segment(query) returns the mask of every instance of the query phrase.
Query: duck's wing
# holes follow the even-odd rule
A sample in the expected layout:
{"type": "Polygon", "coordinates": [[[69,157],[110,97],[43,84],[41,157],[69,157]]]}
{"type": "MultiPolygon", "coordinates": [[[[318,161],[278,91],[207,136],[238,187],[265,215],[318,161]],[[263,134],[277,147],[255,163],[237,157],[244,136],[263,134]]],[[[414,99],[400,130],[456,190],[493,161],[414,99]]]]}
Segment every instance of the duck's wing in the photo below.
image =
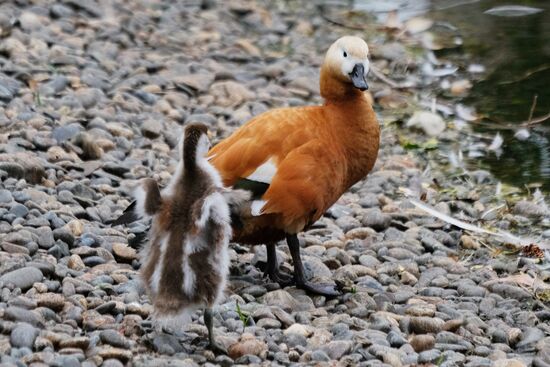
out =
{"type": "Polygon", "coordinates": [[[209,160],[219,172],[223,180],[225,186],[242,188],[253,192],[256,196],[261,195],[265,192],[277,170],[278,164],[285,155],[295,148],[315,138],[316,134],[314,120],[321,118],[319,109],[315,107],[304,107],[302,108],[291,108],[275,109],[264,113],[254,118],[231,135],[214,146],[208,154],[209,160]]]}
{"type": "Polygon", "coordinates": [[[258,203],[257,214],[264,214],[281,213],[283,217],[283,225],[289,232],[297,232],[316,221],[338,198],[342,193],[344,182],[346,167],[345,161],[336,149],[332,150],[325,140],[314,139],[290,152],[280,163],[269,187],[258,203]]]}
{"type": "Polygon", "coordinates": [[[345,167],[339,160],[342,156],[335,146],[319,127],[324,122],[320,108],[310,108],[272,110],[257,117],[210,150],[211,162],[219,171],[225,185],[252,191],[255,201],[252,205],[252,214],[280,213],[292,220],[300,217],[301,222],[317,218],[326,210],[326,206],[339,191],[345,167]]]}
{"type": "Polygon", "coordinates": [[[113,226],[118,225],[128,224],[144,218],[151,217],[156,214],[162,203],[162,197],[158,185],[154,179],[149,178],[141,181],[133,193],[134,201],[124,210],[122,215],[109,223],[113,226]]]}

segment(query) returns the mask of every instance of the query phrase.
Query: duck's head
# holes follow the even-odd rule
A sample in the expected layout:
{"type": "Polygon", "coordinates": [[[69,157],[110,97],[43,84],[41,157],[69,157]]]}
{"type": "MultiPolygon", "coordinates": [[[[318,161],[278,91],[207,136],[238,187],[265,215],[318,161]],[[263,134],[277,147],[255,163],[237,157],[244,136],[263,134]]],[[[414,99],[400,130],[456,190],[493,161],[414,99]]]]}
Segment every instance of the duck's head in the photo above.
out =
{"type": "Polygon", "coordinates": [[[202,159],[206,159],[206,155],[210,147],[210,141],[208,137],[208,131],[206,126],[202,124],[194,123],[186,126],[183,139],[183,159],[185,170],[193,169],[196,167],[198,162],[202,159]]]}
{"type": "Polygon", "coordinates": [[[330,47],[326,54],[321,73],[321,93],[324,94],[332,92],[324,89],[337,88],[335,82],[340,84],[345,89],[353,88],[362,91],[369,89],[366,78],[369,71],[369,67],[370,63],[368,57],[369,49],[367,44],[363,39],[353,36],[344,36],[335,41],[330,47]]]}

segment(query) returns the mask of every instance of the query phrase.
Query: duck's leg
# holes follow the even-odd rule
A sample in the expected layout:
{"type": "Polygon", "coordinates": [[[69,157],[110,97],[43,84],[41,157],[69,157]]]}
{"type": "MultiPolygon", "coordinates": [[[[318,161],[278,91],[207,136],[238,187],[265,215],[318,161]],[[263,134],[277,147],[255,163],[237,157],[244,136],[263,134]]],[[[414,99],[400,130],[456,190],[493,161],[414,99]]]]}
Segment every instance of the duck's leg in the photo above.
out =
{"type": "Polygon", "coordinates": [[[291,254],[293,260],[294,270],[294,277],[297,287],[312,293],[330,297],[335,297],[341,294],[335,289],[335,285],[331,284],[313,284],[305,280],[304,270],[300,254],[300,245],[299,240],[296,234],[291,235],[287,235],[286,238],[291,254]]]}
{"type": "Polygon", "coordinates": [[[208,331],[209,344],[209,348],[216,354],[228,354],[228,353],[224,346],[216,342],[214,337],[213,330],[213,312],[211,308],[206,308],[204,311],[204,321],[208,331]]]}
{"type": "Polygon", "coordinates": [[[266,276],[267,274],[271,280],[279,284],[283,288],[293,283],[293,279],[291,275],[284,273],[280,271],[277,259],[276,248],[276,243],[271,243],[266,245],[267,251],[267,262],[265,272],[266,276]]]}

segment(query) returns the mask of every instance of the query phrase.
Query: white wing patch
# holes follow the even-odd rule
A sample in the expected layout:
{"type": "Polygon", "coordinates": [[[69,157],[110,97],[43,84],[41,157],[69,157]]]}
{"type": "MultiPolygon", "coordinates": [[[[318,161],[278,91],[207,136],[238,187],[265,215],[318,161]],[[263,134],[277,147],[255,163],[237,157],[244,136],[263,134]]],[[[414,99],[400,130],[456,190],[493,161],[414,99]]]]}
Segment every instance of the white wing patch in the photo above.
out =
{"type": "Polygon", "coordinates": [[[248,180],[270,184],[277,171],[277,167],[272,157],[270,159],[261,165],[250,175],[246,177],[248,180]]]}
{"type": "Polygon", "coordinates": [[[263,208],[267,202],[268,201],[262,200],[254,200],[251,204],[251,214],[254,216],[258,216],[262,215],[262,212],[263,208]]]}

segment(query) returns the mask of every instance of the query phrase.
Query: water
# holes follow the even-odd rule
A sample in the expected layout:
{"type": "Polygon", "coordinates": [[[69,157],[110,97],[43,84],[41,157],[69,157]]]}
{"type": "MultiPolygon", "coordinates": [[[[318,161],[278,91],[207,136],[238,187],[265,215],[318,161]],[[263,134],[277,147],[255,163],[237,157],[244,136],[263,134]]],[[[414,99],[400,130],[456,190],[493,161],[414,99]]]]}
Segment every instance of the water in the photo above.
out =
{"type": "Polygon", "coordinates": [[[550,0],[514,0],[510,1],[488,0],[391,0],[387,1],[371,0],[355,0],[356,9],[372,12],[383,21],[390,10],[395,10],[402,21],[420,15],[455,26],[464,43],[460,50],[454,50],[443,56],[456,62],[479,63],[485,66],[486,70],[481,81],[475,81],[470,94],[462,102],[475,107],[485,118],[480,125],[475,126],[476,131],[492,135],[499,131],[504,139],[502,155],[491,154],[468,162],[469,167],[488,169],[501,181],[517,186],[540,186],[550,193],[550,119],[529,129],[530,137],[525,141],[519,141],[513,137],[516,129],[506,128],[528,120],[535,95],[538,99],[533,112],[533,119],[550,113],[550,0]],[[504,5],[518,5],[543,9],[532,15],[508,17],[485,14],[488,9],[504,5]]]}

